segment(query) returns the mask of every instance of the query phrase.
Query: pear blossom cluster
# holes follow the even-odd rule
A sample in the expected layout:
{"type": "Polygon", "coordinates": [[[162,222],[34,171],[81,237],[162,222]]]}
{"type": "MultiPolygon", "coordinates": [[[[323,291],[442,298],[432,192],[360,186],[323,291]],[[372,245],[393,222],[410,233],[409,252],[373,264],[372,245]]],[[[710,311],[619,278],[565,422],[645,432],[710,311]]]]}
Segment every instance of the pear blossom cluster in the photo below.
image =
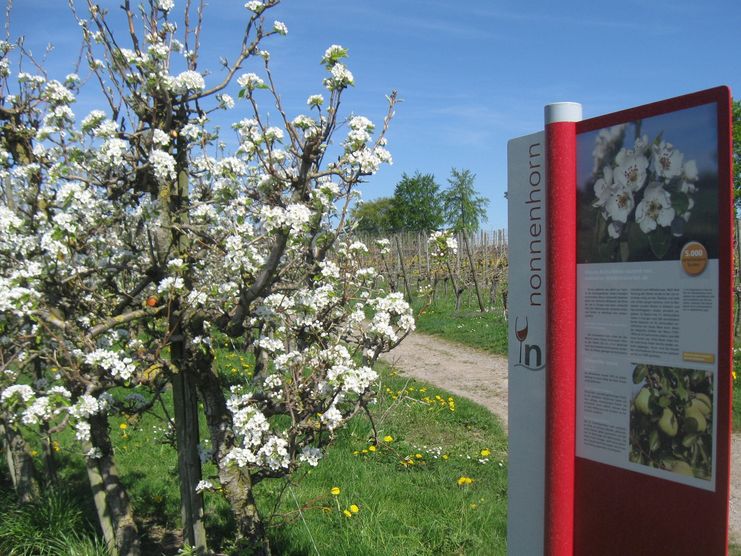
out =
{"type": "Polygon", "coordinates": [[[629,222],[635,222],[642,233],[648,234],[662,228],[668,230],[676,237],[682,236],[685,224],[691,217],[698,178],[697,166],[695,160],[685,160],[684,154],[670,143],[660,138],[650,142],[646,134],[636,137],[630,149],[624,146],[625,125],[599,131],[593,155],[597,172],[593,188],[594,194],[593,206],[598,209],[607,226],[609,237],[616,239],[622,238],[629,222]]]}
{"type": "Polygon", "coordinates": [[[457,254],[458,246],[457,240],[452,231],[446,230],[432,232],[428,239],[428,243],[432,249],[431,252],[431,256],[438,258],[443,258],[451,254],[457,254]]]}

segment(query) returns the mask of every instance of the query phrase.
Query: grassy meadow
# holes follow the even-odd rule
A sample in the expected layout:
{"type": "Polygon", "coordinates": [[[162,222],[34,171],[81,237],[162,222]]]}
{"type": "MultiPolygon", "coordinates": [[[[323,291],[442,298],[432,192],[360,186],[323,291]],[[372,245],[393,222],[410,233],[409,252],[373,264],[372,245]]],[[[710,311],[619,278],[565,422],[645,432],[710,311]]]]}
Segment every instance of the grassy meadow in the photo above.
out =
{"type": "MultiPolygon", "coordinates": [[[[266,480],[258,485],[256,494],[267,521],[274,553],[287,555],[442,554],[496,555],[506,553],[506,502],[507,480],[506,437],[497,418],[481,407],[429,385],[401,377],[394,368],[382,367],[377,401],[371,410],[378,437],[374,438],[371,422],[365,415],[356,416],[340,434],[319,467],[302,469],[290,481],[266,480]]],[[[180,547],[176,458],[165,413],[172,415],[172,407],[164,407],[135,421],[113,416],[110,422],[120,473],[128,488],[142,530],[145,554],[177,554],[180,547]]],[[[83,462],[70,434],[61,434],[54,448],[60,465],[58,482],[66,487],[41,501],[57,507],[44,513],[16,505],[9,483],[0,484],[0,554],[104,554],[102,539],[97,535],[83,462]],[[41,540],[58,539],[58,545],[45,546],[41,540]]],[[[209,548],[231,554],[231,519],[227,504],[218,492],[205,492],[207,529],[213,534],[209,548]]],[[[222,353],[219,358],[220,371],[237,377],[249,363],[235,354],[222,353]]],[[[205,479],[216,472],[211,464],[205,465],[205,479]]]]}
{"type": "Polygon", "coordinates": [[[427,303],[420,299],[413,303],[415,317],[418,331],[492,353],[507,356],[507,323],[504,317],[504,308],[499,298],[494,306],[488,303],[486,312],[480,312],[475,296],[464,292],[460,310],[455,312],[455,300],[452,294],[445,296],[438,296],[434,303],[427,303]]]}

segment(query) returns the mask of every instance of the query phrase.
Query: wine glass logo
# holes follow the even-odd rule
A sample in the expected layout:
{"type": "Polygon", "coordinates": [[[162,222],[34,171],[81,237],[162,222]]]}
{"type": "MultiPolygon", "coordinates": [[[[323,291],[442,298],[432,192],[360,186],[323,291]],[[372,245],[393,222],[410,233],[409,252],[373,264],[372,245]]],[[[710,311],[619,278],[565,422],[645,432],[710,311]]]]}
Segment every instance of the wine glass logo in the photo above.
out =
{"type": "Polygon", "coordinates": [[[528,321],[527,317],[524,317],[524,325],[525,326],[521,327],[521,319],[518,317],[516,317],[515,324],[515,333],[516,337],[519,342],[519,363],[522,364],[522,346],[524,341],[527,337],[528,333],[528,321]]]}

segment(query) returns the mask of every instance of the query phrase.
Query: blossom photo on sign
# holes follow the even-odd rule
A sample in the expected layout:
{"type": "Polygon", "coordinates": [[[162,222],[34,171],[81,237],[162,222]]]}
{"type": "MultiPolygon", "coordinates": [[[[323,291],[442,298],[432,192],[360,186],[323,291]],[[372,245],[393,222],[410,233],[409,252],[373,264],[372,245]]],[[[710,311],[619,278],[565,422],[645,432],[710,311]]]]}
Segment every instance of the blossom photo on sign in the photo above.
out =
{"type": "Polygon", "coordinates": [[[577,137],[578,161],[578,223],[579,229],[578,260],[583,263],[675,260],[679,258],[681,247],[689,241],[698,241],[708,247],[711,259],[717,257],[717,243],[714,239],[713,227],[718,217],[717,117],[715,104],[708,104],[667,114],[622,123],[581,134],[577,137]]]}

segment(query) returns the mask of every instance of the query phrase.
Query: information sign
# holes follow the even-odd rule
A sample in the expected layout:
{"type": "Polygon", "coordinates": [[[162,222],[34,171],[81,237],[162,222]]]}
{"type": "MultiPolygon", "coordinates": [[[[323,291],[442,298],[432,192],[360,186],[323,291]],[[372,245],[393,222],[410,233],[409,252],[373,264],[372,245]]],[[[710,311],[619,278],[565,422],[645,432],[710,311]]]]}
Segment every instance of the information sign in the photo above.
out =
{"type": "Polygon", "coordinates": [[[723,87],[577,123],[577,286],[574,553],[580,554],[724,554],[726,549],[728,498],[731,370],[731,215],[729,111],[730,93],[723,87]]]}

